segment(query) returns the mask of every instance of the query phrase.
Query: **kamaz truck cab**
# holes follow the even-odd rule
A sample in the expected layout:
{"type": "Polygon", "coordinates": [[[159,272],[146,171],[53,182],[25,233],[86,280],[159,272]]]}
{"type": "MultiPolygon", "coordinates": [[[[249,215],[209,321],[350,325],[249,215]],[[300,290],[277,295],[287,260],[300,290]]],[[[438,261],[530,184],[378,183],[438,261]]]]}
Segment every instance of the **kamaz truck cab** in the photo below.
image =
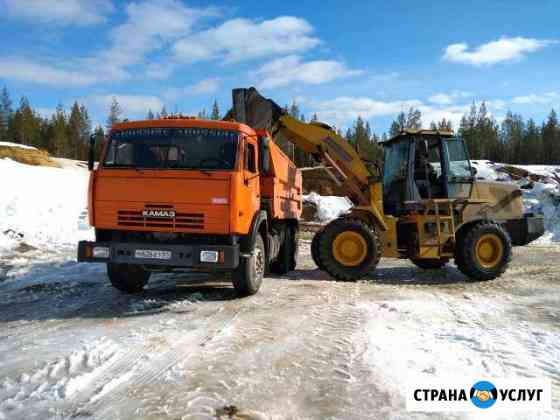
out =
{"type": "Polygon", "coordinates": [[[99,166],[91,172],[88,203],[90,224],[95,227],[96,241],[79,243],[78,261],[105,262],[111,283],[118,289],[127,292],[141,291],[153,272],[187,270],[231,272],[233,284],[239,294],[248,295],[257,292],[267,267],[280,274],[294,269],[296,262],[296,235],[301,208],[301,175],[294,165],[271,140],[266,130],[254,130],[246,125],[229,121],[213,121],[182,117],[154,120],[117,123],[109,133],[99,166]]]}

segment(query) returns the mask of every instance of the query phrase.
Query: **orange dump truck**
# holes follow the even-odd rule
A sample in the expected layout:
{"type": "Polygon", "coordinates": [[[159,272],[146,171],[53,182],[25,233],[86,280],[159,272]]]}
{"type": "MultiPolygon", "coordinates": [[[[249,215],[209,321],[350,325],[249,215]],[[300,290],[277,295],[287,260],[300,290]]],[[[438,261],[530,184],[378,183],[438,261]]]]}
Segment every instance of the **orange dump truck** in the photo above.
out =
{"type": "Polygon", "coordinates": [[[296,264],[298,220],[301,214],[302,177],[300,172],[272,140],[267,130],[255,130],[244,124],[225,121],[213,121],[181,117],[119,123],[114,126],[107,138],[99,165],[93,171],[93,153],[90,153],[89,217],[96,234],[96,240],[79,242],[78,260],[84,262],[104,262],[112,285],[123,292],[139,292],[145,286],[152,272],[191,270],[211,272],[230,272],[234,288],[241,296],[257,293],[266,269],[282,274],[294,269],[296,264]]]}

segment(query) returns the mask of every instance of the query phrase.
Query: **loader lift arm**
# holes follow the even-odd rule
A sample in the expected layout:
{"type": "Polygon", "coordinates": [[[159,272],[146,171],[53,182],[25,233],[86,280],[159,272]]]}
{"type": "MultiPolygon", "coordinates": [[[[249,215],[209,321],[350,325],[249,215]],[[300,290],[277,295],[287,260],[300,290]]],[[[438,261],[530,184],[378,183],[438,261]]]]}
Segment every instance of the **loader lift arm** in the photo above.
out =
{"type": "Polygon", "coordinates": [[[306,123],[292,117],[272,100],[265,98],[254,88],[243,89],[233,89],[233,109],[225,116],[258,128],[265,128],[270,130],[275,140],[283,139],[288,141],[307,153],[311,154],[328,167],[327,171],[335,183],[343,188],[356,209],[363,209],[371,214],[382,230],[386,229],[383,214],[381,174],[372,174],[356,151],[348,142],[329,126],[323,123],[315,122],[306,123]]]}

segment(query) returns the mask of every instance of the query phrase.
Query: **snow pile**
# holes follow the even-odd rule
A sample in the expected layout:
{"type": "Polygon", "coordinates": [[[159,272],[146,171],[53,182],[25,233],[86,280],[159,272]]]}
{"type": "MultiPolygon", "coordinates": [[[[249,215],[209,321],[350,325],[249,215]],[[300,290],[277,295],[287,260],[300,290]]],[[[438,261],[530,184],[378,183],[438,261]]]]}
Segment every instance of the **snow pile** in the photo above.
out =
{"type": "Polygon", "coordinates": [[[88,171],[81,167],[68,165],[65,169],[49,167],[25,165],[6,158],[0,160],[0,224],[0,254],[8,253],[22,242],[41,249],[58,249],[62,247],[74,247],[78,240],[91,237],[91,230],[87,224],[85,209],[86,205],[88,180],[88,171]]]}
{"type": "Polygon", "coordinates": [[[0,147],[11,147],[20,148],[28,150],[39,150],[34,147],[16,143],[8,142],[0,142],[0,147]]]}
{"type": "Polygon", "coordinates": [[[311,203],[317,207],[317,217],[320,222],[327,222],[336,218],[348,211],[352,207],[352,203],[346,197],[330,196],[322,196],[312,191],[309,195],[303,195],[303,201],[306,202],[311,203]]]}

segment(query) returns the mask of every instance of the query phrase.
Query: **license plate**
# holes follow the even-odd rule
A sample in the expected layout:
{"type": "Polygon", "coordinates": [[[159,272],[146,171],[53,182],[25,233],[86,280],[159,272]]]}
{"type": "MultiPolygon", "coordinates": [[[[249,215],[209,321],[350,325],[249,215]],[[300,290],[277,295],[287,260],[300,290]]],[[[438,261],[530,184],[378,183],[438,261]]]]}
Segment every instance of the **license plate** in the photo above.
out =
{"type": "Polygon", "coordinates": [[[163,250],[144,250],[140,249],[135,251],[135,258],[142,259],[149,259],[166,260],[170,260],[172,256],[172,252],[163,250]]]}

